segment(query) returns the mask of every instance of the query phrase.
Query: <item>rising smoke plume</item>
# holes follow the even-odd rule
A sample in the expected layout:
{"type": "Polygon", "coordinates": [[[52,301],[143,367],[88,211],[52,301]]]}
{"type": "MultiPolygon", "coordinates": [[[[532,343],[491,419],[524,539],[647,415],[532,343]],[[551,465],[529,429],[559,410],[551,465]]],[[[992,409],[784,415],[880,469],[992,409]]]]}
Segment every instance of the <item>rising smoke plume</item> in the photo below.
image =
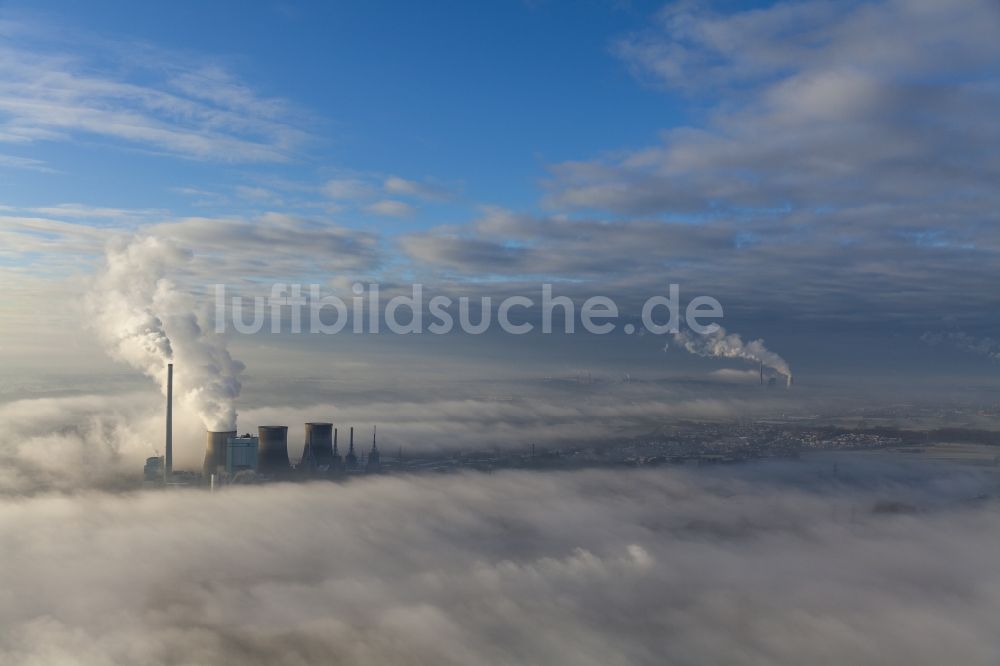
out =
{"type": "Polygon", "coordinates": [[[765,347],[763,340],[759,339],[744,343],[740,335],[735,333],[728,333],[720,325],[714,333],[698,335],[683,329],[674,334],[674,341],[690,353],[705,357],[728,358],[738,358],[758,363],[786,377],[787,381],[791,382],[792,374],[787,362],[780,356],[765,347]]]}
{"type": "Polygon", "coordinates": [[[110,355],[117,360],[127,363],[156,381],[165,393],[166,387],[166,364],[171,361],[177,364],[175,391],[180,404],[197,412],[208,430],[234,430],[236,422],[235,401],[241,389],[239,377],[245,366],[229,354],[224,340],[200,324],[189,297],[178,289],[167,277],[170,272],[190,259],[190,253],[171,243],[154,237],[140,237],[129,240],[116,240],[107,247],[105,262],[86,299],[90,320],[110,355]]]}

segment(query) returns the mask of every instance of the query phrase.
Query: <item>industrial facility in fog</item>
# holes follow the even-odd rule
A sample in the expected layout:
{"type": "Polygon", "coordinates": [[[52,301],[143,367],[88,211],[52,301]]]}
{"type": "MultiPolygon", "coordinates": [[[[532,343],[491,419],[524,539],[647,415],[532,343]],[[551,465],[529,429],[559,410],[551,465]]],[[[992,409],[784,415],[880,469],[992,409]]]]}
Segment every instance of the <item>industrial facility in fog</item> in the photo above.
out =
{"type": "MultiPolygon", "coordinates": [[[[339,429],[329,422],[310,422],[305,424],[305,441],[301,458],[293,463],[288,454],[288,425],[260,425],[256,435],[249,433],[240,435],[235,431],[206,431],[204,459],[201,472],[202,482],[213,486],[220,482],[237,482],[255,480],[283,480],[325,478],[335,479],[354,474],[375,473],[381,471],[381,457],[376,440],[376,428],[372,429],[371,447],[366,454],[358,454],[355,447],[354,426],[348,429],[347,454],[341,455],[338,439],[339,429]]],[[[173,363],[167,367],[167,393],[164,455],[147,458],[143,474],[147,481],[169,483],[197,478],[197,473],[173,473],[172,409],[173,363]]]]}
{"type": "MultiPolygon", "coordinates": [[[[376,440],[376,427],[372,426],[370,448],[360,444],[355,448],[355,427],[337,428],[330,421],[305,422],[302,456],[294,461],[288,456],[288,425],[260,425],[256,434],[234,430],[206,431],[203,463],[200,471],[173,471],[172,412],[173,365],[168,363],[165,435],[165,455],[146,458],[144,477],[148,485],[190,485],[203,484],[213,488],[219,484],[326,479],[336,480],[385,471],[450,471],[461,468],[489,470],[507,467],[526,468],[559,468],[563,466],[583,466],[597,462],[605,464],[645,464],[642,460],[673,462],[695,460],[700,464],[750,459],[756,455],[751,452],[706,453],[675,455],[667,455],[660,451],[644,458],[628,455],[632,443],[617,448],[620,459],[607,447],[599,454],[583,454],[577,449],[548,451],[536,456],[535,443],[530,443],[521,452],[513,451],[502,458],[486,452],[471,456],[408,456],[404,463],[400,447],[398,455],[383,461],[376,440]],[[340,442],[340,431],[345,433],[346,442],[340,442]]],[[[761,386],[774,387],[779,381],[766,365],[760,363],[759,376],[761,386]]],[[[785,386],[791,388],[792,375],[777,372],[785,377],[785,386]]],[[[782,444],[777,449],[783,456],[789,449],[782,444]]]]}

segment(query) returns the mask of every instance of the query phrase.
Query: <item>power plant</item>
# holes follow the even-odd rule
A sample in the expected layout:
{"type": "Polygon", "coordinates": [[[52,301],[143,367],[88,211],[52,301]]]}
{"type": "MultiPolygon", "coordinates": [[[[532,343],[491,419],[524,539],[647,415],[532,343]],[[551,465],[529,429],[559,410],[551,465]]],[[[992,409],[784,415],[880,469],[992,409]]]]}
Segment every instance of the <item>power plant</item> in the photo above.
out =
{"type": "MultiPolygon", "coordinates": [[[[233,423],[233,430],[210,430],[205,433],[204,456],[200,474],[192,471],[175,471],[173,465],[173,426],[172,419],[173,363],[167,365],[166,384],[165,455],[147,458],[143,471],[146,485],[204,485],[214,489],[224,484],[276,481],[338,480],[365,474],[375,474],[403,469],[447,471],[465,465],[475,469],[491,469],[499,464],[497,460],[462,462],[462,456],[441,460],[419,460],[407,458],[404,464],[401,447],[397,458],[383,461],[377,442],[377,429],[373,425],[371,447],[367,453],[360,453],[355,447],[354,426],[348,426],[347,452],[342,456],[339,447],[339,429],[330,421],[311,421],[304,424],[304,437],[301,457],[293,462],[289,454],[287,425],[259,425],[256,436],[249,432],[239,435],[233,423]]],[[[760,383],[764,386],[775,386],[782,375],[788,388],[792,385],[792,375],[761,363],[759,370],[760,383]]],[[[552,461],[539,462],[532,443],[531,454],[519,462],[516,455],[511,458],[515,466],[537,467],[541,464],[551,465],[552,461]]]]}
{"type": "MultiPolygon", "coordinates": [[[[203,483],[213,488],[225,478],[231,482],[250,478],[256,480],[287,480],[321,478],[337,478],[351,474],[375,473],[381,470],[381,457],[377,447],[374,428],[371,450],[364,465],[355,451],[354,442],[354,428],[350,426],[349,447],[346,457],[342,460],[338,448],[338,429],[331,422],[317,421],[304,423],[305,433],[302,458],[294,464],[288,454],[288,425],[260,425],[256,436],[249,433],[240,436],[236,430],[206,431],[201,477],[203,483]]],[[[181,479],[191,480],[197,476],[190,472],[173,472],[173,363],[167,364],[165,437],[165,455],[147,458],[143,474],[147,482],[175,485],[188,485],[181,479]]]]}

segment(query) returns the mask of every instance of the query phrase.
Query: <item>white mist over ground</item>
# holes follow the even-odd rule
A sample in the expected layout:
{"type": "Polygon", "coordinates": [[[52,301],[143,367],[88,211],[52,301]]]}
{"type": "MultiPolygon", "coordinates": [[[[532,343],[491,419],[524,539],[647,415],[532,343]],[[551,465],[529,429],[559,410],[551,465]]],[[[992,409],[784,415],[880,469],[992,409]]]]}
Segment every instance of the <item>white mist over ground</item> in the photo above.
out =
{"type": "MultiPolygon", "coordinates": [[[[667,424],[686,419],[730,422],[741,418],[789,412],[803,407],[802,396],[794,391],[765,392],[754,386],[734,386],[728,380],[712,383],[710,392],[673,383],[620,383],[534,382],[462,384],[442,387],[425,383],[418,392],[356,391],[335,383],[270,379],[262,383],[249,382],[237,425],[240,431],[256,432],[257,426],[272,423],[289,425],[289,455],[297,462],[304,439],[303,424],[309,421],[333,421],[339,428],[358,427],[361,440],[367,442],[372,424],[379,426],[379,443],[386,455],[394,455],[401,446],[407,453],[506,450],[525,451],[530,444],[541,446],[600,445],[657,432],[667,424]]],[[[158,392],[139,378],[133,378],[134,390],[113,393],[27,398],[0,404],[0,495],[37,494],[51,491],[74,492],[83,489],[116,489],[138,483],[145,457],[162,454],[164,438],[164,403],[158,392]]],[[[204,453],[204,425],[191,404],[177,404],[174,415],[175,469],[200,469],[204,453]]]]}
{"type": "Polygon", "coordinates": [[[1000,613],[1000,510],[995,501],[962,501],[996,488],[992,475],[965,470],[852,464],[841,458],[835,473],[830,464],[765,465],[711,473],[662,470],[370,478],[342,485],[324,483],[234,488],[212,495],[198,490],[118,495],[95,493],[0,500],[0,549],[4,554],[0,603],[0,664],[90,664],[429,664],[494,665],[528,663],[606,666],[620,664],[995,664],[1000,647],[995,619],[1000,613]],[[915,508],[913,513],[871,510],[888,502],[915,508]]]}
{"type": "MultiPolygon", "coordinates": [[[[152,390],[138,394],[117,395],[97,394],[17,400],[0,405],[0,496],[28,495],[54,491],[73,492],[87,488],[118,489],[133,486],[140,480],[144,458],[164,453],[164,404],[152,390]]],[[[182,468],[198,469],[203,452],[204,430],[198,415],[185,405],[175,411],[174,436],[177,460],[182,468]]]]}

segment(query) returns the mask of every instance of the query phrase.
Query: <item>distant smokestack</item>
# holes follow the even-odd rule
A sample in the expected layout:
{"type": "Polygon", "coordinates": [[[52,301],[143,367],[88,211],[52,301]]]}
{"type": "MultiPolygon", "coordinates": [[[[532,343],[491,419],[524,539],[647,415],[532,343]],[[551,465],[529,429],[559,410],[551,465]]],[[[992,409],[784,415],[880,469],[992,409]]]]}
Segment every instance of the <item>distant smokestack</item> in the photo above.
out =
{"type": "Polygon", "coordinates": [[[287,447],[287,426],[259,426],[258,433],[258,471],[265,474],[281,474],[289,471],[289,461],[287,447]]]}
{"type": "Polygon", "coordinates": [[[764,380],[764,366],[762,362],[760,365],[760,385],[764,385],[765,381],[764,380]]]}
{"type": "Polygon", "coordinates": [[[165,449],[164,472],[164,482],[170,481],[172,474],[172,387],[173,367],[173,363],[168,363],[167,370],[167,391],[166,414],[165,449]]]}
{"type": "Polygon", "coordinates": [[[367,460],[366,471],[372,472],[376,472],[380,470],[380,461],[381,457],[376,444],[376,433],[377,427],[373,425],[373,436],[372,447],[367,460]]]}
{"type": "Polygon", "coordinates": [[[207,477],[215,473],[219,467],[225,467],[226,461],[226,451],[228,439],[237,436],[237,431],[206,431],[206,444],[205,455],[203,465],[203,474],[207,477]]]}
{"type": "Polygon", "coordinates": [[[354,450],[354,441],[353,443],[354,428],[350,427],[349,449],[345,459],[345,463],[348,468],[353,468],[357,466],[358,460],[354,450]]]}
{"type": "Polygon", "coordinates": [[[793,383],[793,379],[791,374],[787,375],[786,388],[790,388],[793,383]]]}

